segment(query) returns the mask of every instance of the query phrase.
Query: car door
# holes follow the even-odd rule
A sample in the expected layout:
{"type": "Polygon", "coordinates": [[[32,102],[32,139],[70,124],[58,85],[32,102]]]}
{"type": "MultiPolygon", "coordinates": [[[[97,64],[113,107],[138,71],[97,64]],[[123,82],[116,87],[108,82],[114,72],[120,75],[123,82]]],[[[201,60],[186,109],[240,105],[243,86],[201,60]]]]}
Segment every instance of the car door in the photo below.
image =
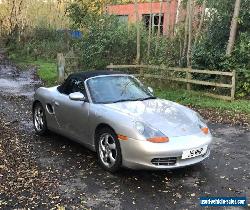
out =
{"type": "Polygon", "coordinates": [[[60,127],[61,133],[65,135],[70,138],[74,139],[82,143],[86,144],[89,136],[88,122],[89,120],[89,108],[90,104],[89,104],[88,100],[84,101],[74,101],[69,98],[69,94],[75,92],[80,92],[84,94],[87,100],[86,92],[84,85],[84,81],[81,80],[81,78],[77,78],[71,77],[73,78],[69,78],[63,89],[54,100],[55,114],[60,127]]]}

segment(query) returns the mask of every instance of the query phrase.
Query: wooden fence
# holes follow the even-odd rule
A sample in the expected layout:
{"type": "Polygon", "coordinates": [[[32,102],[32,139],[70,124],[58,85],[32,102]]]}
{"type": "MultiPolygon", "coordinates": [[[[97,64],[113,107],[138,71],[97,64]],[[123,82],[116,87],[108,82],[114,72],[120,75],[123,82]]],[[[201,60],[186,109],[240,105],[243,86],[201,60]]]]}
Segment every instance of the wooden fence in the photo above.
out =
{"type": "Polygon", "coordinates": [[[202,70],[187,68],[180,68],[159,66],[149,65],[115,65],[111,64],[107,66],[107,69],[113,70],[114,69],[139,69],[139,74],[134,74],[143,78],[150,78],[162,80],[168,80],[180,82],[183,82],[187,84],[187,90],[191,90],[191,84],[210,86],[221,88],[229,88],[231,91],[231,95],[229,96],[215,94],[209,93],[204,93],[204,95],[225,100],[234,100],[235,96],[235,79],[236,75],[234,70],[231,72],[212,71],[210,70],[202,70]],[[230,81],[232,82],[229,84],[214,82],[199,80],[193,79],[192,77],[194,73],[212,75],[217,75],[231,77],[230,81]],[[185,78],[181,78],[170,76],[172,77],[166,76],[166,72],[184,72],[185,74],[185,78]],[[146,69],[150,69],[161,70],[154,74],[149,74],[144,70],[146,69]]]}

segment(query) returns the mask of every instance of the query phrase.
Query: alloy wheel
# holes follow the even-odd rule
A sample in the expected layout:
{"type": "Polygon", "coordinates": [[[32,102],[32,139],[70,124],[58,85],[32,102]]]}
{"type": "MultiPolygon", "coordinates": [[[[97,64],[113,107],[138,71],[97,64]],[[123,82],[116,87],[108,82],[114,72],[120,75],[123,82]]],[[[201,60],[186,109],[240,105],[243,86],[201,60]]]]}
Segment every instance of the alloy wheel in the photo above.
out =
{"type": "Polygon", "coordinates": [[[44,113],[42,108],[39,106],[37,106],[34,111],[34,124],[37,131],[39,132],[43,130],[45,125],[44,117],[44,113]]]}
{"type": "Polygon", "coordinates": [[[116,146],[115,141],[112,135],[108,133],[105,133],[100,136],[99,147],[99,152],[100,158],[103,163],[106,167],[111,168],[116,162],[117,154],[117,150],[116,146]]]}

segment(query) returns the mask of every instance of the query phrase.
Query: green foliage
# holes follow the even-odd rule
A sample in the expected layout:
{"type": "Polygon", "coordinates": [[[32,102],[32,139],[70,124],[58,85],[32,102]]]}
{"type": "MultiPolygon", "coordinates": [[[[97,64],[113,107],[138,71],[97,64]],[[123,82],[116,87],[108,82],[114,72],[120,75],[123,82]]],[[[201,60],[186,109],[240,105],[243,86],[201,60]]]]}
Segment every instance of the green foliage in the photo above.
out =
{"type": "Polygon", "coordinates": [[[67,43],[69,40],[67,33],[66,33],[62,31],[57,31],[52,29],[42,28],[35,28],[34,30],[28,31],[22,36],[20,41],[14,40],[13,40],[7,45],[9,52],[15,52],[15,54],[19,54],[23,56],[38,58],[38,57],[46,59],[51,58],[56,58],[56,56],[58,52],[65,52],[69,49],[67,43]]]}
{"type": "MultiPolygon", "coordinates": [[[[85,29],[84,36],[81,40],[74,41],[74,48],[81,57],[83,66],[87,69],[104,69],[109,63],[120,64],[131,64],[135,63],[136,51],[136,27],[132,24],[121,23],[116,17],[103,15],[99,17],[98,21],[92,19],[90,20],[86,16],[85,25],[88,21],[88,28],[85,29]]],[[[176,39],[169,40],[162,36],[158,39],[155,34],[151,39],[150,58],[147,57],[147,50],[148,32],[141,24],[141,43],[141,60],[143,63],[158,64],[162,64],[176,66],[178,59],[178,48],[176,48],[176,39]]]]}
{"type": "Polygon", "coordinates": [[[47,86],[51,86],[56,84],[57,74],[57,67],[55,62],[51,61],[44,60],[40,59],[35,62],[36,67],[37,65],[38,71],[38,76],[44,81],[47,86]]]}
{"type": "Polygon", "coordinates": [[[215,69],[219,70],[224,71],[236,70],[237,76],[237,88],[236,92],[239,97],[250,95],[250,82],[249,77],[250,67],[249,62],[250,58],[249,54],[250,46],[250,30],[249,26],[250,18],[250,0],[242,0],[241,7],[240,16],[238,20],[239,25],[238,28],[238,32],[234,50],[231,57],[226,57],[225,54],[227,43],[229,38],[229,34],[230,26],[234,5],[235,0],[224,0],[222,1],[212,0],[208,2],[208,6],[213,9],[214,12],[211,15],[206,21],[207,29],[203,34],[195,46],[193,46],[192,62],[193,68],[208,69],[215,69]]]}
{"type": "Polygon", "coordinates": [[[85,5],[80,5],[80,4],[75,2],[75,3],[70,4],[67,9],[68,15],[69,17],[73,22],[75,26],[75,27],[79,28],[83,26],[85,23],[85,18],[88,12],[88,8],[87,5],[83,4],[85,5]]]}
{"type": "Polygon", "coordinates": [[[97,69],[104,68],[112,62],[115,63],[133,63],[133,59],[135,58],[136,47],[135,38],[135,32],[134,27],[128,28],[127,25],[119,23],[117,19],[112,17],[106,16],[102,16],[102,18],[98,20],[98,22],[93,24],[89,24],[88,31],[85,32],[84,37],[80,40],[75,42],[75,48],[81,56],[82,60],[83,66],[88,69],[97,69]]]}
{"type": "Polygon", "coordinates": [[[239,96],[250,96],[250,33],[241,33],[239,37],[236,47],[231,59],[231,63],[233,64],[232,68],[236,69],[237,75],[237,92],[239,96]]]}

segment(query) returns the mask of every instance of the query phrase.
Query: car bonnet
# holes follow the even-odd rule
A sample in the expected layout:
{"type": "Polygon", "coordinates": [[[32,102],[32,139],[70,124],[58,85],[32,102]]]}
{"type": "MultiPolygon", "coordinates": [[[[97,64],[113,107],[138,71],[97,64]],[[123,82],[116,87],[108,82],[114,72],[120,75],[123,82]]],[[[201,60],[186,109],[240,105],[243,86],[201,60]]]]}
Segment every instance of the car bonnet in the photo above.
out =
{"type": "Polygon", "coordinates": [[[129,115],[135,119],[136,121],[140,121],[145,123],[151,126],[156,129],[158,129],[166,135],[170,137],[175,137],[180,136],[191,135],[201,133],[200,129],[197,122],[197,118],[194,115],[191,110],[185,108],[173,102],[165,100],[159,99],[150,99],[152,100],[138,101],[130,101],[110,104],[106,104],[105,107],[129,115]]]}

